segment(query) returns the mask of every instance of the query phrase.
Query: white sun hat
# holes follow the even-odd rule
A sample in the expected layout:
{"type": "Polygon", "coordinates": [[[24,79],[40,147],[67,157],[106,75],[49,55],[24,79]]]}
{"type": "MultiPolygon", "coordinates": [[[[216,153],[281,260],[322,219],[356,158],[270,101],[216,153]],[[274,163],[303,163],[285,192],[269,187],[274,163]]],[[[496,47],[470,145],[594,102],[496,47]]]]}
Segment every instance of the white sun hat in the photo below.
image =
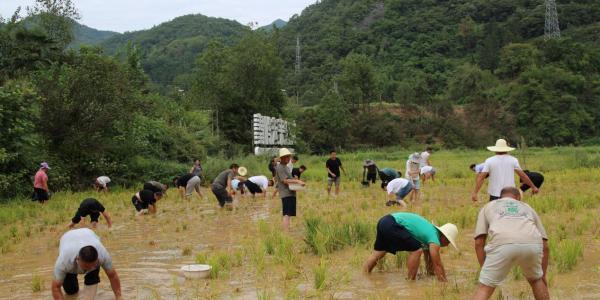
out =
{"type": "Polygon", "coordinates": [[[289,149],[285,148],[281,148],[280,150],[279,148],[279,158],[290,155],[294,155],[293,154],[289,149]]]}
{"type": "Polygon", "coordinates": [[[239,167],[237,173],[241,176],[246,176],[248,171],[247,172],[247,168],[243,167],[239,167]]]}
{"type": "Polygon", "coordinates": [[[495,146],[491,146],[487,147],[488,150],[494,152],[507,152],[515,150],[515,148],[511,147],[509,147],[507,141],[504,139],[498,139],[496,142],[495,146]]]}
{"type": "Polygon", "coordinates": [[[456,250],[459,250],[457,246],[455,241],[458,236],[458,230],[456,225],[449,223],[448,223],[439,227],[435,226],[448,240],[456,250]]]}

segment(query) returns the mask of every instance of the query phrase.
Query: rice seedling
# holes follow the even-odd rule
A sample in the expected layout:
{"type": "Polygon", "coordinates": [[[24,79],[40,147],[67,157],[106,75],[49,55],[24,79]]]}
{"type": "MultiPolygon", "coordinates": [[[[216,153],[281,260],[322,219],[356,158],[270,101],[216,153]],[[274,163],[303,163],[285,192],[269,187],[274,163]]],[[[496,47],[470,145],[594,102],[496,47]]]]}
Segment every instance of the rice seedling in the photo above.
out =
{"type": "Polygon", "coordinates": [[[187,246],[183,248],[182,253],[183,256],[187,256],[191,255],[192,251],[192,248],[189,246],[187,246]]]}
{"type": "Polygon", "coordinates": [[[37,293],[41,291],[43,291],[42,290],[44,283],[43,279],[40,276],[34,275],[31,282],[31,289],[33,293],[37,293]]]}
{"type": "Polygon", "coordinates": [[[564,273],[572,270],[583,256],[583,245],[581,241],[575,240],[566,239],[561,241],[557,244],[552,242],[550,244],[551,258],[559,272],[564,273]]]}
{"type": "Polygon", "coordinates": [[[327,266],[325,262],[322,258],[319,264],[319,265],[314,268],[314,288],[319,291],[324,289],[325,287],[326,289],[327,271],[327,266]]]}

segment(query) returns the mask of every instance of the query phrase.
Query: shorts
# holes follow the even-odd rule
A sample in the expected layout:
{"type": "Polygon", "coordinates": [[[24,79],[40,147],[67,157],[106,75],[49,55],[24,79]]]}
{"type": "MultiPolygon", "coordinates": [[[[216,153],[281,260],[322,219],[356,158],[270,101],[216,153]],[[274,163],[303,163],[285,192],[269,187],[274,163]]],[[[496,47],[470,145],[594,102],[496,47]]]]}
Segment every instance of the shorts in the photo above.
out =
{"type": "MultiPolygon", "coordinates": [[[[80,214],[78,211],[72,219],[72,223],[77,224],[80,222],[82,217],[86,217],[87,215],[80,214]]],[[[98,222],[99,220],[100,212],[94,212],[89,214],[90,216],[91,222],[98,222]]]]}
{"type": "Polygon", "coordinates": [[[296,198],[297,197],[293,196],[292,197],[288,197],[282,198],[282,215],[285,216],[296,216],[296,198]]]}
{"type": "Polygon", "coordinates": [[[501,197],[497,196],[490,195],[489,200],[490,201],[492,201],[500,199],[500,198],[501,197]]]}
{"type": "Polygon", "coordinates": [[[503,244],[505,245],[496,246],[492,248],[486,247],[486,258],[480,273],[479,280],[480,283],[490,287],[495,287],[501,284],[511,270],[513,266],[518,265],[521,269],[525,278],[529,280],[537,280],[543,277],[542,263],[543,249],[543,244],[503,244]]]}
{"type": "Polygon", "coordinates": [[[132,202],[137,212],[141,211],[143,209],[148,209],[149,204],[150,203],[139,200],[135,195],[132,198],[132,202]]]}
{"type": "Polygon", "coordinates": [[[406,186],[396,193],[396,200],[403,200],[413,189],[413,185],[410,181],[406,186]]]}
{"type": "Polygon", "coordinates": [[[40,188],[34,188],[34,192],[32,197],[32,201],[38,201],[40,202],[49,200],[49,196],[48,191],[45,190],[40,188]]]}
{"type": "Polygon", "coordinates": [[[248,180],[244,182],[244,184],[248,189],[252,195],[256,194],[257,193],[263,193],[263,190],[256,184],[248,180]]]}
{"type": "Polygon", "coordinates": [[[366,177],[366,181],[369,182],[370,182],[374,184],[376,182],[377,174],[375,173],[368,173],[366,177]]]}
{"type": "Polygon", "coordinates": [[[420,178],[418,179],[410,179],[410,180],[412,184],[414,189],[416,190],[420,190],[421,186],[421,182],[420,178]]]}
{"type": "Polygon", "coordinates": [[[220,207],[225,207],[223,206],[227,203],[232,203],[233,201],[232,197],[229,194],[226,189],[219,186],[213,184],[212,186],[211,184],[211,190],[216,197],[219,203],[220,207]]]}
{"type": "Polygon", "coordinates": [[[335,182],[335,186],[338,187],[340,186],[341,179],[340,176],[338,176],[334,178],[330,177],[328,177],[328,187],[331,187],[335,182]]]}
{"type": "MultiPolygon", "coordinates": [[[[77,278],[77,274],[66,274],[65,278],[63,282],[63,288],[67,295],[73,295],[78,293],[79,289],[79,284],[77,278]]],[[[99,272],[100,268],[98,268],[89,272],[84,275],[84,283],[86,286],[93,285],[100,283],[100,279],[99,272]]]]}
{"type": "Polygon", "coordinates": [[[379,251],[385,251],[389,253],[394,254],[399,251],[409,251],[411,252],[416,251],[422,248],[422,244],[412,236],[408,230],[396,222],[393,216],[387,215],[380,219],[377,225],[377,230],[376,239],[374,245],[374,250],[379,251]]]}
{"type": "Polygon", "coordinates": [[[186,187],[186,191],[185,195],[187,196],[191,196],[196,189],[200,190],[201,180],[198,176],[194,176],[187,182],[186,187]]]}

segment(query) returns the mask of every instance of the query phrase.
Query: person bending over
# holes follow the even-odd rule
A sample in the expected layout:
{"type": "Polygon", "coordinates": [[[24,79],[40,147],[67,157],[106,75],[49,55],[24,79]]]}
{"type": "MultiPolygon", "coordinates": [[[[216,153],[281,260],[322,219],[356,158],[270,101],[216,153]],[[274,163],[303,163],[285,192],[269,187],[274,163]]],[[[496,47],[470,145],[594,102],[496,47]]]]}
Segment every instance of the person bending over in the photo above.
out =
{"type": "Polygon", "coordinates": [[[93,198],[87,198],[81,202],[79,207],[75,215],[72,219],[71,224],[67,227],[72,228],[81,221],[82,217],[90,216],[91,222],[91,227],[96,228],[101,213],[106,220],[108,227],[111,228],[112,224],[111,218],[108,212],[106,211],[104,206],[97,200],[93,198]]]}

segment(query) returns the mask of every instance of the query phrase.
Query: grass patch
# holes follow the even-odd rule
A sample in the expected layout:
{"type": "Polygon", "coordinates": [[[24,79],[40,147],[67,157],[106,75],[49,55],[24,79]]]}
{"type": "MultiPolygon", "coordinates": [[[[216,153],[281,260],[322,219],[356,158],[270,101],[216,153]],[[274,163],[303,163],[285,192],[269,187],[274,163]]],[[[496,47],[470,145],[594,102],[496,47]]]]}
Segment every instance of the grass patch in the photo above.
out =
{"type": "Polygon", "coordinates": [[[583,245],[581,241],[569,239],[565,239],[557,243],[550,243],[550,251],[552,260],[555,266],[560,273],[571,271],[577,264],[579,260],[583,257],[583,245]]]}

